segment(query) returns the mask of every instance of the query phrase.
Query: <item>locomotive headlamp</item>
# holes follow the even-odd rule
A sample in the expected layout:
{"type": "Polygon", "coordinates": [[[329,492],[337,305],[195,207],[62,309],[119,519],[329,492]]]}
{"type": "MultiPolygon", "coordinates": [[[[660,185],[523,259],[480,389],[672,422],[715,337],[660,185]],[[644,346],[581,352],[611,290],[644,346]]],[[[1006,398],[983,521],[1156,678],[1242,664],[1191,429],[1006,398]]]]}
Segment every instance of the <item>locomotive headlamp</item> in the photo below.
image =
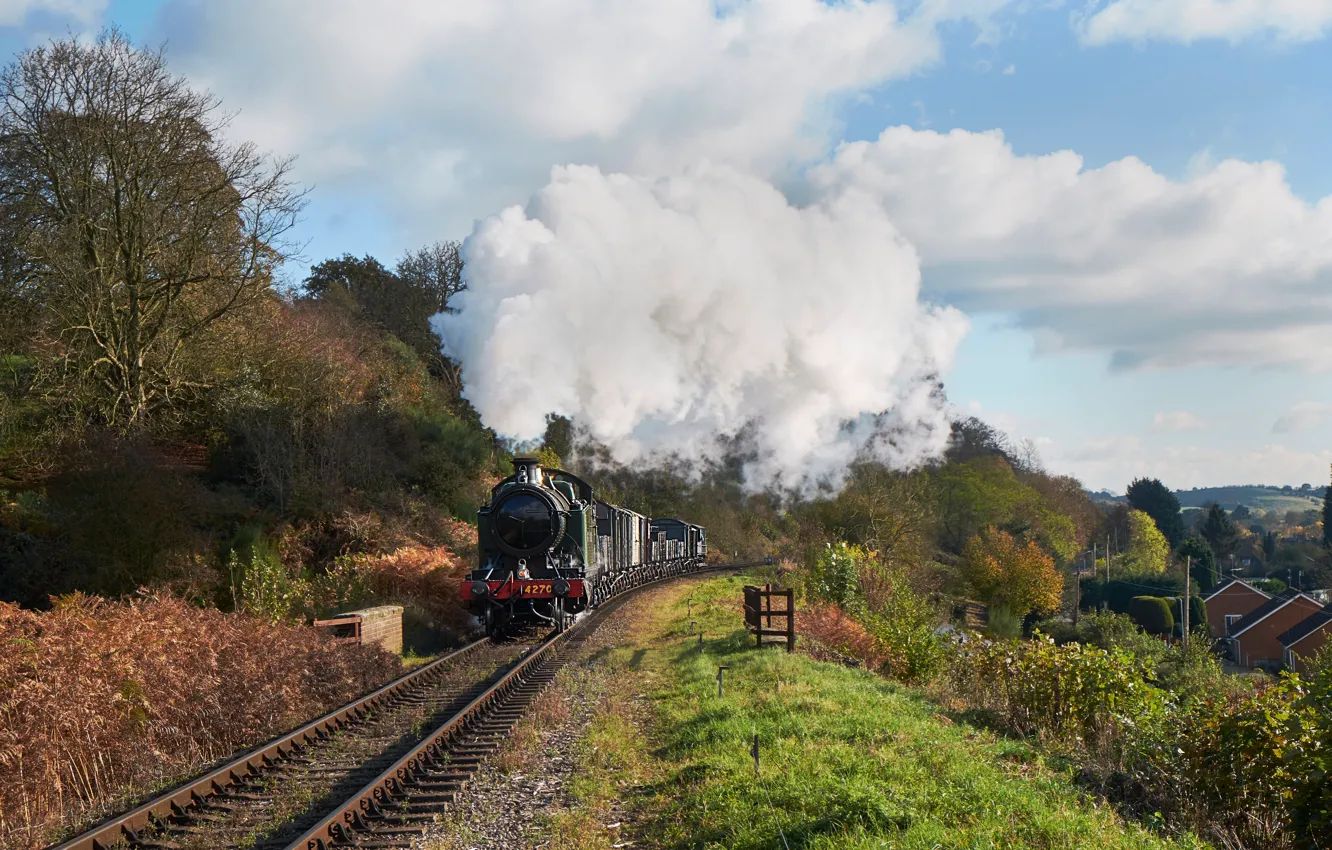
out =
{"type": "Polygon", "coordinates": [[[489,588],[487,583],[483,581],[473,581],[470,587],[471,595],[475,598],[483,598],[487,596],[489,592],[489,588]]]}
{"type": "Polygon", "coordinates": [[[563,579],[557,579],[552,586],[552,592],[554,596],[563,598],[569,595],[571,588],[569,582],[563,579]]]}

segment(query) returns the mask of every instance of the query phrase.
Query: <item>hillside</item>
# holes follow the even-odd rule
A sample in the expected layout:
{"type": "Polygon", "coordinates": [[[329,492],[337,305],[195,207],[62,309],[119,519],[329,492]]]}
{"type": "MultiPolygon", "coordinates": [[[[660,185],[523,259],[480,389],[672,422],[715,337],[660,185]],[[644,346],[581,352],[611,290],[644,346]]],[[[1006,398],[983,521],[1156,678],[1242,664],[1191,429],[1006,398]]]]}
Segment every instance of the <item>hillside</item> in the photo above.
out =
{"type": "MultiPolygon", "coordinates": [[[[1219,487],[1197,488],[1173,491],[1184,510],[1203,507],[1214,502],[1231,511],[1240,505],[1255,509],[1282,514],[1291,511],[1304,511],[1321,508],[1325,487],[1300,488],[1258,485],[1230,485],[1219,487]]],[[[1111,494],[1106,490],[1088,494],[1099,506],[1110,507],[1127,501],[1126,496],[1111,494]]]]}
{"type": "Polygon", "coordinates": [[[1183,508],[1200,507],[1214,501],[1229,511],[1242,504],[1254,508],[1281,513],[1321,508],[1324,488],[1311,488],[1307,490],[1287,487],[1244,485],[1193,489],[1184,491],[1174,491],[1183,508]]]}

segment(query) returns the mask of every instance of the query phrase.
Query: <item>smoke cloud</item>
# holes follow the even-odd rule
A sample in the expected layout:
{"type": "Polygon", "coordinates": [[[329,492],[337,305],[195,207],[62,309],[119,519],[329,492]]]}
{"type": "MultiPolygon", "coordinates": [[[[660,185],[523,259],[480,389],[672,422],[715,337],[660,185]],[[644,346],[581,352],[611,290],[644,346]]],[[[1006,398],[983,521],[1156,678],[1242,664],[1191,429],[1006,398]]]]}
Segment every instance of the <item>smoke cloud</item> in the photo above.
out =
{"type": "Polygon", "coordinates": [[[934,379],[949,366],[968,325],[961,312],[921,304],[919,260],[875,199],[851,186],[827,193],[807,207],[795,207],[770,183],[727,167],[703,164],[672,177],[653,179],[606,173],[589,166],[558,167],[525,209],[516,206],[478,223],[463,247],[469,288],[457,298],[458,312],[433,319],[449,354],[461,362],[467,398],[496,432],[521,441],[542,436],[548,412],[568,416],[623,463],[647,462],[675,454],[694,461],[718,456],[718,438],[745,432],[756,457],[745,470],[748,486],[805,488],[822,483],[841,484],[848,463],[866,454],[897,466],[912,465],[943,450],[949,426],[934,379]]]}

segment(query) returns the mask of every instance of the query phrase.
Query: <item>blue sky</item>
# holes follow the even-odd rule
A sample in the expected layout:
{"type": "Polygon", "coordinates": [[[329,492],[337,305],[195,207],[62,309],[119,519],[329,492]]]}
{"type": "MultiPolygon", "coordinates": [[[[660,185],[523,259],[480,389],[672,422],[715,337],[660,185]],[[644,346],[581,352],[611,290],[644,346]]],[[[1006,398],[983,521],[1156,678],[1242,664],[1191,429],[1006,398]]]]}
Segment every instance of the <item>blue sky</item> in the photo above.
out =
{"type": "MultiPolygon", "coordinates": [[[[907,146],[930,141],[923,131],[1001,131],[1008,148],[991,169],[1026,174],[1029,162],[1059,151],[1076,151],[1085,173],[1133,158],[1186,197],[1162,210],[1141,173],[1104,197],[1134,196],[1118,218],[1100,221],[1093,189],[1050,207],[1087,216],[1083,234],[1119,228],[1118,236],[1041,258],[1042,223],[1005,223],[1020,252],[914,223],[934,192],[885,189],[884,203],[922,255],[923,298],[960,307],[972,325],[945,380],[951,403],[1037,444],[1050,470],[1077,475],[1090,487],[1122,491],[1134,475],[1154,475],[1180,488],[1236,483],[1323,483],[1332,459],[1332,356],[1323,312],[1300,318],[1302,302],[1332,294],[1319,200],[1332,194],[1327,140],[1332,137],[1332,7],[1323,0],[1210,0],[1220,24],[1157,11],[1184,5],[1177,0],[1078,1],[922,0],[899,8],[904,22],[939,21],[927,30],[867,16],[882,44],[851,47],[853,32],[831,27],[799,42],[809,73],[765,65],[757,76],[781,77],[781,91],[738,81],[753,69],[729,55],[688,83],[647,71],[621,85],[612,69],[658,52],[654,34],[671,20],[580,19],[595,3],[565,0],[567,29],[546,41],[515,0],[496,0],[511,16],[404,2],[365,20],[354,4],[244,0],[227,4],[31,0],[0,21],[0,48],[12,53],[44,38],[115,22],[141,42],[169,42],[172,65],[215,90],[241,115],[234,130],[277,152],[301,155],[297,175],[314,188],[302,228],[309,261],[347,252],[389,259],[435,238],[464,238],[474,222],[541,189],[552,165],[585,161],[606,169],[670,173],[681,156],[727,162],[785,185],[804,183],[810,164],[828,163],[840,141],[874,144],[886,127],[908,127],[907,146]],[[1289,194],[1261,207],[1274,191],[1253,172],[1236,177],[1233,190],[1185,187],[1227,160],[1280,163],[1289,194]],[[1282,229],[1220,224],[1242,214],[1300,222],[1299,236],[1264,267],[1226,273],[1282,238],[1282,229]],[[1192,248],[1244,239],[1253,245],[1182,272],[1192,248]],[[552,110],[544,79],[586,62],[589,72],[569,71],[569,101],[552,110]],[[1067,282],[1040,277],[1051,263],[1073,271],[1067,282]],[[793,123],[779,101],[789,95],[807,117],[793,123]],[[1095,287],[1135,289],[1134,300],[1089,291],[1095,287]],[[1116,352],[1140,368],[1112,369],[1116,352]],[[808,38],[849,40],[810,49],[808,38]],[[1170,242],[1176,228],[1195,241],[1170,242]]],[[[688,26],[662,37],[662,67],[691,68],[688,26]]],[[[1007,195],[1000,189],[978,187],[974,204],[1002,212],[1059,177],[1007,195]]],[[[814,0],[738,0],[726,6],[796,9],[814,0]]],[[[938,156],[978,157],[979,137],[966,136],[938,156]]],[[[883,168],[913,168],[899,147],[883,153],[883,168]]],[[[842,177],[855,182],[864,175],[848,165],[842,177]]]]}
{"type": "MultiPolygon", "coordinates": [[[[1121,43],[1094,48],[1080,47],[1065,7],[1027,14],[1012,23],[1012,33],[995,44],[975,44],[975,31],[962,25],[949,35],[943,66],[874,92],[875,105],[861,105],[847,115],[847,139],[872,138],[886,122],[980,131],[1001,127],[1017,154],[1041,154],[1060,149],[1076,150],[1091,168],[1134,155],[1168,176],[1183,177],[1195,156],[1277,161],[1287,170],[1293,193],[1312,203],[1332,193],[1332,170],[1327,141],[1332,135],[1332,43],[1322,39],[1287,44],[1268,37],[1229,41],[1121,43]]],[[[958,404],[978,403],[980,416],[996,418],[1016,435],[1055,438],[1066,444],[1135,436],[1148,444],[1183,452],[1196,445],[1238,453],[1277,441],[1297,452],[1323,453],[1332,441],[1332,421],[1301,433],[1274,434],[1274,421],[1295,403],[1332,400],[1332,375],[1301,370],[1200,367],[1126,374],[1111,372],[1107,352],[1036,356],[1031,334],[1011,327],[1011,316],[1000,313],[975,317],[975,327],[964,343],[949,388],[958,404]],[[1152,421],[1157,411],[1190,411],[1208,423],[1205,432],[1152,433],[1152,421]]],[[[1231,473],[1182,460],[1153,466],[1122,459],[1087,483],[1123,492],[1127,474],[1158,474],[1179,488],[1220,484],[1231,473]]],[[[1288,467],[1257,483],[1298,484],[1299,474],[1316,483],[1327,477],[1326,464],[1288,467]]]]}

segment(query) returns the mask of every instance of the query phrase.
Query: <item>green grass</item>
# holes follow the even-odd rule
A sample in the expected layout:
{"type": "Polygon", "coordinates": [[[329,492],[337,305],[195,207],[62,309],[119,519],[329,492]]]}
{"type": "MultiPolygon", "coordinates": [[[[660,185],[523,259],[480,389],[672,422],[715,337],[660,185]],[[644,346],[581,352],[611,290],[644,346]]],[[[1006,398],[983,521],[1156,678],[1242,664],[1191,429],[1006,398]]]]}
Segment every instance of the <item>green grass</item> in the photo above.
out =
{"type": "MultiPolygon", "coordinates": [[[[642,843],[671,848],[781,848],[778,825],[791,848],[1060,848],[1155,848],[1207,846],[1197,841],[1173,842],[1156,837],[1083,796],[1066,777],[1046,766],[1037,750],[946,719],[923,697],[872,674],[769,648],[759,651],[741,627],[740,579],[726,577],[688,588],[670,588],[658,596],[632,642],[615,648],[607,657],[616,693],[593,723],[585,746],[591,764],[574,789],[581,804],[603,812],[616,798],[630,809],[642,843]],[[750,750],[754,734],[759,737],[762,784],[757,782],[750,750]],[[624,706],[643,705],[646,724],[627,723],[624,706]],[[691,618],[706,632],[702,648],[688,633],[691,618]],[[717,666],[726,664],[723,698],[717,698],[717,666]]],[[[555,819],[555,847],[610,846],[585,830],[575,842],[555,819]]]]}

